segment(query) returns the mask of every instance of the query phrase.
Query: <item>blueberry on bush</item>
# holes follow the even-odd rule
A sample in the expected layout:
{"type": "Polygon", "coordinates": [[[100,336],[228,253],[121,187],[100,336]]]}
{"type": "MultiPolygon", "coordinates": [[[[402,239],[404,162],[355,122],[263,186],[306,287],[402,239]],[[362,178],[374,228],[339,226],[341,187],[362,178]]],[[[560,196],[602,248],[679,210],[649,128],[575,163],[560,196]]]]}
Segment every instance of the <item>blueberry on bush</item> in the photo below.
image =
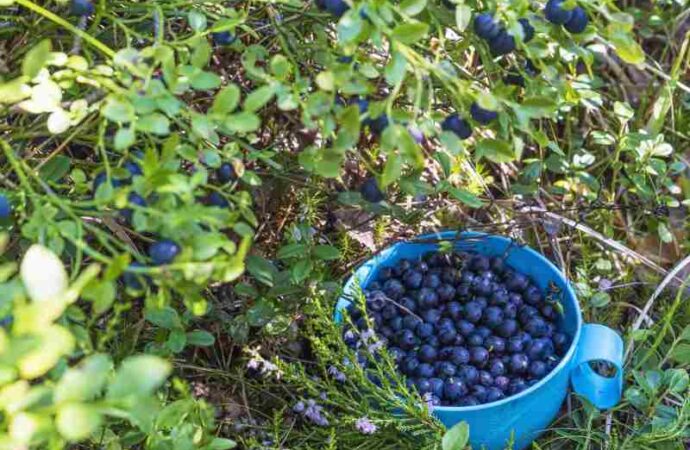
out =
{"type": "Polygon", "coordinates": [[[548,1],[544,9],[544,13],[547,20],[552,23],[558,25],[562,25],[568,22],[572,18],[573,14],[573,10],[568,10],[563,8],[564,0],[548,0],[548,1]]]}
{"type": "Polygon", "coordinates": [[[217,173],[218,179],[223,183],[228,183],[234,181],[238,178],[235,169],[233,165],[229,163],[224,163],[218,168],[217,173]]]}
{"type": "Polygon", "coordinates": [[[149,248],[149,255],[155,265],[162,265],[171,263],[180,252],[181,250],[178,244],[171,240],[166,239],[154,243],[149,248]]]}
{"type": "Polygon", "coordinates": [[[373,203],[378,203],[386,199],[382,191],[381,191],[375,178],[371,177],[366,180],[360,187],[360,192],[363,198],[367,201],[373,203]]]}
{"type": "Polygon", "coordinates": [[[320,0],[319,5],[322,9],[326,11],[339,18],[350,8],[346,2],[342,0],[320,0]]]}
{"type": "Polygon", "coordinates": [[[495,56],[499,56],[508,54],[515,50],[516,46],[515,40],[513,36],[508,33],[505,29],[501,29],[499,33],[493,39],[489,41],[489,46],[491,53],[495,56]]]}
{"type": "Polygon", "coordinates": [[[76,16],[87,16],[93,14],[95,9],[92,0],[72,0],[70,10],[70,14],[76,16]]]}
{"type": "Polygon", "coordinates": [[[0,194],[0,219],[8,219],[11,214],[11,205],[8,199],[5,195],[0,194]]]}
{"type": "Polygon", "coordinates": [[[441,125],[443,130],[452,132],[461,139],[468,139],[472,133],[472,129],[470,124],[465,120],[460,118],[458,114],[451,114],[445,118],[441,125]]]}
{"type": "Polygon", "coordinates": [[[563,26],[570,32],[574,34],[582,33],[585,29],[588,23],[588,17],[584,9],[578,6],[572,10],[572,16],[563,26]]]}
{"type": "Polygon", "coordinates": [[[492,15],[488,13],[482,13],[477,16],[474,21],[474,30],[477,35],[481,38],[485,40],[489,41],[493,39],[499,34],[500,28],[498,24],[494,19],[492,15]]]}
{"type": "Polygon", "coordinates": [[[496,119],[498,117],[498,113],[495,111],[488,110],[481,107],[475,102],[470,106],[470,112],[473,119],[482,124],[485,125],[496,119]]]}
{"type": "Polygon", "coordinates": [[[216,32],[212,33],[212,37],[214,44],[221,46],[230,45],[236,40],[236,36],[232,33],[226,30],[227,31],[216,32]]]}
{"type": "Polygon", "coordinates": [[[533,39],[535,35],[535,30],[527,18],[520,18],[522,19],[518,19],[518,21],[521,25],[523,30],[524,38],[523,37],[523,42],[527,43],[533,39]]]}

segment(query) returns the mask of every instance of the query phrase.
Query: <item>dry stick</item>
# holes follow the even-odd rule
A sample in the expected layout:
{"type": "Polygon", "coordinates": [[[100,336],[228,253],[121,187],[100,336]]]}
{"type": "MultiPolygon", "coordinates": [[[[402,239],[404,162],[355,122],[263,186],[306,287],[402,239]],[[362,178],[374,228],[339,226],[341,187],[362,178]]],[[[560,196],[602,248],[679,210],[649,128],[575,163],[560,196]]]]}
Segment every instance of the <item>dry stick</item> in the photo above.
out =
{"type": "MultiPolygon", "coordinates": [[[[649,268],[662,275],[666,275],[668,273],[665,269],[646,257],[630,249],[624,245],[616,241],[605,236],[589,227],[583,224],[570,219],[537,207],[526,207],[521,210],[541,213],[550,218],[565,224],[589,235],[610,247],[619,251],[630,257],[639,261],[649,268]]],[[[678,281],[682,282],[682,279],[677,278],[678,281]]]]}
{"type": "MultiPolygon", "coordinates": [[[[673,268],[666,276],[658,286],[645,305],[641,313],[633,324],[632,331],[633,333],[640,328],[645,318],[648,318],[648,314],[657,298],[671,281],[675,278],[677,274],[687,266],[690,262],[690,255],[688,255],[673,268]]],[[[631,333],[625,356],[626,360],[631,355],[633,346],[633,338],[631,333]]],[[[685,283],[685,280],[681,278],[681,282],[685,283]]]]}

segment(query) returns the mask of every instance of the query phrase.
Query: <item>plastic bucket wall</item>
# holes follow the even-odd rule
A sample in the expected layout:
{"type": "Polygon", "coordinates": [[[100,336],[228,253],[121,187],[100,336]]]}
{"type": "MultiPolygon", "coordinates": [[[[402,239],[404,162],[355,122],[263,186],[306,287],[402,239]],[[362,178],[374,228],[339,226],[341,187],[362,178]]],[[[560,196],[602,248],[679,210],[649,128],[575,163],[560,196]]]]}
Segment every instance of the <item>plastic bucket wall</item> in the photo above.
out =
{"type": "Polygon", "coordinates": [[[348,306],[354,293],[356,279],[363,288],[375,279],[380,268],[395,265],[401,258],[414,259],[426,253],[438,250],[437,240],[453,241],[455,249],[493,256],[503,256],[507,264],[516,270],[527,275],[545,292],[552,285],[558,289],[564,312],[558,327],[572,339],[571,346],[558,366],[540,382],[517,395],[492,403],[469,407],[435,407],[434,414],[449,428],[462,420],[470,425],[470,442],[477,450],[483,446],[489,450],[503,449],[512,438],[514,449],[523,449],[544,431],[557,415],[567,393],[574,359],[587,366],[581,382],[584,391],[594,389],[593,397],[602,393],[610,407],[618,401],[622,387],[622,376],[614,380],[603,378],[593,373],[586,363],[592,360],[611,359],[621,374],[622,342],[615,332],[599,325],[589,325],[594,345],[606,347],[608,354],[576,355],[582,332],[581,312],[574,292],[561,272],[543,256],[527,247],[521,246],[506,238],[475,233],[444,232],[439,234],[420,237],[417,242],[401,242],[383,251],[360,267],[346,283],[343,297],[338,302],[335,314],[336,323],[342,320],[341,311],[348,306]],[[590,385],[591,378],[595,384],[590,385]]]}

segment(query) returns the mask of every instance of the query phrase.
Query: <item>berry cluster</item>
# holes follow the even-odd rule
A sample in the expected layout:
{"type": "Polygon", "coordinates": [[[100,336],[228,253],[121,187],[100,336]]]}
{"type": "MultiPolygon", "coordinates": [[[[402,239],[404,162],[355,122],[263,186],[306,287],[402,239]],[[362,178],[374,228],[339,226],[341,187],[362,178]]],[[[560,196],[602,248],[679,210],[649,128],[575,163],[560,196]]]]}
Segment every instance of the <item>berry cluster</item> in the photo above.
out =
{"type": "MultiPolygon", "coordinates": [[[[474,25],[474,30],[477,35],[488,42],[491,51],[494,56],[498,56],[508,54],[515,50],[516,46],[514,37],[508,33],[503,24],[497,22],[491,14],[487,13],[482,13],[475,18],[474,25]]],[[[527,18],[522,18],[518,20],[522,27],[524,36],[524,42],[529,42],[534,36],[535,30],[527,18]]]]}
{"type": "MultiPolygon", "coordinates": [[[[374,324],[374,330],[395,360],[399,371],[407,377],[407,383],[421,394],[429,396],[433,405],[466,406],[493,402],[518,393],[539,381],[557,366],[570,344],[569,338],[555,327],[558,312],[555,301],[546,298],[539,288],[526,276],[505,265],[503,258],[464,253],[450,254],[430,253],[415,261],[403,259],[396,266],[380,268],[377,280],[370,283],[365,292],[367,317],[354,304],[349,307],[350,318],[362,335],[367,332],[369,320],[374,324]]],[[[357,336],[350,331],[345,331],[345,342],[351,346],[357,345],[357,336]]]]}
{"type": "Polygon", "coordinates": [[[588,17],[585,11],[582,7],[578,6],[572,9],[567,9],[563,8],[563,4],[564,0],[549,0],[544,9],[544,14],[547,20],[552,23],[558,25],[562,25],[570,32],[575,34],[582,33],[585,29],[588,23],[588,17]]]}
{"type": "MultiPolygon", "coordinates": [[[[117,177],[109,177],[106,172],[99,172],[94,178],[92,187],[94,198],[99,187],[106,183],[114,189],[120,187],[132,185],[136,177],[144,175],[141,166],[133,160],[129,160],[122,165],[125,175],[117,177]]],[[[182,250],[179,244],[169,239],[162,239],[151,244],[148,253],[153,265],[164,265],[172,263],[182,250]]],[[[131,222],[133,214],[133,208],[145,208],[148,200],[133,190],[128,195],[128,207],[120,210],[119,215],[125,222],[131,222]]],[[[224,163],[216,170],[216,179],[223,184],[236,181],[238,176],[233,165],[229,163],[224,163]]],[[[226,208],[231,205],[224,196],[216,191],[212,191],[207,195],[198,200],[208,205],[222,208],[226,208]]],[[[136,290],[144,289],[140,279],[134,273],[126,272],[123,277],[125,284],[129,287],[136,290]]],[[[146,267],[135,262],[130,264],[130,268],[140,269],[146,267]]],[[[4,197],[0,196],[0,219],[3,212],[2,201],[4,197]]],[[[135,158],[143,159],[143,154],[135,151],[135,158]]]]}

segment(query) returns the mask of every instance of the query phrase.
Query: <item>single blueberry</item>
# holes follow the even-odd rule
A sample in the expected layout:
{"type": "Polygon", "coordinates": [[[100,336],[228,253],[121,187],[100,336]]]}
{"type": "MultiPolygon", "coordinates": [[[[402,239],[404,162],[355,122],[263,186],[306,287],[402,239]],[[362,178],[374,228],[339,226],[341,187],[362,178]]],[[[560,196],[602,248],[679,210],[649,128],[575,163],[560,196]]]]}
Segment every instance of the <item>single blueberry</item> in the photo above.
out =
{"type": "Polygon", "coordinates": [[[10,203],[8,199],[5,195],[0,194],[0,219],[6,219],[10,217],[12,210],[11,204],[10,203]]]}
{"type": "Polygon", "coordinates": [[[457,335],[457,331],[453,328],[444,328],[439,332],[438,337],[439,341],[443,344],[453,344],[455,341],[457,335]]]}
{"type": "Polygon", "coordinates": [[[531,319],[526,323],[524,327],[525,331],[534,337],[542,337],[548,335],[549,329],[547,324],[544,320],[535,317],[531,319]]]}
{"type": "Polygon", "coordinates": [[[462,283],[457,286],[456,291],[456,297],[460,298],[461,299],[467,299],[471,294],[471,285],[467,283],[462,283]]]}
{"type": "Polygon", "coordinates": [[[463,308],[461,304],[457,302],[451,302],[447,304],[446,311],[447,315],[451,317],[451,318],[455,320],[459,320],[462,316],[463,308]]]}
{"type": "Polygon", "coordinates": [[[389,297],[394,300],[401,298],[405,294],[405,289],[402,283],[397,279],[393,278],[386,281],[383,286],[383,292],[389,297]]]}
{"type": "Polygon", "coordinates": [[[387,321],[394,318],[395,317],[399,317],[398,314],[399,313],[398,309],[395,305],[391,304],[387,304],[381,311],[381,316],[382,314],[383,319],[387,321]]]}
{"type": "Polygon", "coordinates": [[[389,354],[396,364],[400,364],[403,360],[406,354],[407,353],[403,350],[397,347],[389,347],[387,350],[389,354]]]}
{"type": "Polygon", "coordinates": [[[478,383],[483,386],[488,387],[493,386],[494,382],[494,378],[489,372],[482,370],[481,369],[478,373],[478,383]]]}
{"type": "Polygon", "coordinates": [[[554,351],[553,345],[550,339],[544,338],[539,338],[533,340],[527,344],[526,351],[527,356],[533,360],[541,359],[553,355],[554,351]]]}
{"type": "Polygon", "coordinates": [[[480,304],[474,301],[473,301],[466,304],[464,310],[464,315],[466,320],[473,323],[478,323],[481,319],[483,312],[483,310],[480,304]]]}
{"type": "Polygon", "coordinates": [[[467,344],[470,346],[480,346],[484,344],[484,338],[479,333],[475,332],[474,332],[468,336],[466,340],[467,344]]]}
{"type": "Polygon", "coordinates": [[[508,338],[515,334],[518,330],[518,323],[513,319],[505,319],[495,330],[496,334],[504,338],[508,338]]]}
{"type": "Polygon", "coordinates": [[[430,378],[429,381],[431,385],[431,391],[434,396],[439,397],[439,398],[443,396],[444,385],[444,381],[442,379],[434,377],[435,378],[430,378]]]}
{"type": "Polygon", "coordinates": [[[480,326],[476,328],[475,332],[477,333],[484,339],[488,338],[492,333],[491,329],[488,328],[484,326],[480,326]]]}
{"type": "Polygon", "coordinates": [[[450,361],[457,366],[462,366],[467,364],[470,360],[470,353],[466,348],[462,347],[454,347],[450,356],[450,361]]]}
{"type": "Polygon", "coordinates": [[[562,25],[568,22],[572,18],[573,14],[573,10],[567,10],[563,8],[563,4],[564,0],[548,0],[548,1],[544,9],[544,13],[547,20],[554,24],[558,25],[562,25]]]}
{"type": "Polygon", "coordinates": [[[487,395],[487,388],[481,384],[477,384],[477,385],[472,386],[471,390],[472,396],[476,397],[478,401],[482,403],[486,401],[487,395]]]}
{"type": "Polygon", "coordinates": [[[398,302],[401,306],[403,308],[410,311],[411,312],[415,312],[417,308],[417,306],[416,301],[411,298],[406,296],[398,300],[398,302]]]}
{"type": "Polygon", "coordinates": [[[209,205],[221,208],[226,208],[230,206],[230,204],[226,198],[223,195],[216,191],[212,191],[207,197],[207,201],[209,205]]]}
{"type": "Polygon", "coordinates": [[[348,11],[350,7],[345,1],[341,0],[321,0],[322,8],[336,17],[340,18],[344,14],[348,11]]]}
{"type": "Polygon", "coordinates": [[[420,363],[416,356],[409,355],[403,359],[401,367],[401,371],[406,375],[411,376],[415,374],[420,363]]]}
{"type": "Polygon", "coordinates": [[[468,337],[474,331],[475,327],[473,323],[466,320],[461,320],[456,323],[456,325],[457,329],[461,335],[468,337]]]}
{"type": "Polygon", "coordinates": [[[353,56],[351,55],[343,55],[337,58],[337,62],[344,64],[350,64],[353,60],[353,56]]]}
{"type": "Polygon", "coordinates": [[[466,270],[462,272],[461,277],[461,283],[470,284],[470,286],[473,282],[476,276],[474,272],[467,270],[466,270]]]}
{"type": "Polygon", "coordinates": [[[513,305],[514,305],[518,308],[524,304],[523,298],[521,294],[516,292],[511,292],[509,293],[508,302],[513,305]]]}
{"type": "Polygon", "coordinates": [[[418,392],[422,395],[432,391],[432,388],[431,384],[428,379],[422,378],[421,378],[417,380],[415,384],[418,392]]]}
{"type": "Polygon", "coordinates": [[[511,379],[506,376],[496,376],[494,379],[494,386],[504,392],[509,388],[510,383],[511,379]]]}
{"type": "Polygon", "coordinates": [[[388,117],[385,113],[376,118],[372,119],[369,125],[372,132],[376,135],[380,135],[388,126],[390,122],[388,117]]]}
{"type": "Polygon", "coordinates": [[[519,393],[523,391],[528,387],[524,379],[520,378],[514,378],[510,383],[508,390],[511,395],[514,395],[519,393]]]}
{"type": "Polygon", "coordinates": [[[526,43],[533,39],[535,35],[535,30],[527,18],[519,18],[518,21],[522,27],[524,36],[522,41],[526,43]]]}
{"type": "Polygon", "coordinates": [[[430,323],[422,322],[417,322],[415,330],[417,336],[422,339],[425,339],[431,336],[435,333],[434,325],[430,323]]]}
{"type": "Polygon", "coordinates": [[[492,305],[501,306],[506,305],[509,301],[509,293],[503,288],[499,284],[499,288],[494,290],[490,298],[490,302],[492,305]]]}
{"type": "Polygon", "coordinates": [[[530,321],[535,318],[538,318],[539,314],[538,310],[534,307],[529,305],[524,305],[519,309],[518,314],[518,319],[523,326],[524,326],[530,321]]]}
{"type": "MultiPolygon", "coordinates": [[[[498,117],[498,112],[489,110],[483,108],[478,105],[475,101],[470,108],[470,112],[473,119],[480,123],[484,125],[488,124],[494,120],[498,117]]],[[[489,261],[487,257],[482,258],[487,262],[487,268],[483,270],[489,269],[488,268],[489,261]]]]}
{"type": "Polygon", "coordinates": [[[367,201],[373,203],[378,203],[384,200],[385,196],[379,187],[377,182],[375,178],[371,177],[364,181],[364,182],[360,187],[360,192],[363,198],[367,201]]]}
{"type": "Polygon", "coordinates": [[[416,370],[416,373],[418,377],[423,378],[430,378],[434,377],[435,373],[433,366],[427,363],[420,363],[416,370]]]}
{"type": "Polygon", "coordinates": [[[228,45],[232,44],[236,39],[236,35],[227,30],[226,31],[216,32],[212,33],[212,37],[214,44],[221,46],[228,45]]]}
{"type": "Polygon", "coordinates": [[[427,337],[425,340],[426,343],[434,347],[438,347],[440,346],[440,342],[437,336],[434,335],[427,337]]]}
{"type": "Polygon", "coordinates": [[[506,371],[505,365],[502,360],[498,359],[492,359],[489,363],[488,368],[490,373],[495,377],[503,375],[507,372],[506,371]]]}
{"type": "MultiPolygon", "coordinates": [[[[122,277],[123,281],[128,288],[136,290],[140,290],[144,289],[144,285],[150,283],[150,278],[142,274],[138,274],[134,272],[129,271],[125,271],[122,277]]],[[[135,269],[144,268],[145,266],[138,262],[134,262],[128,265],[128,269],[135,269]]]]}
{"type": "Polygon", "coordinates": [[[495,38],[489,41],[489,47],[492,55],[497,56],[505,55],[511,53],[516,47],[516,45],[514,37],[508,33],[505,29],[501,29],[495,38]]]}
{"type": "Polygon", "coordinates": [[[438,297],[437,293],[433,290],[429,288],[423,288],[418,291],[417,297],[417,301],[419,305],[422,309],[426,309],[435,307],[438,303],[438,297]]]}
{"type": "Polygon", "coordinates": [[[423,344],[420,348],[418,352],[418,357],[420,361],[430,363],[436,360],[438,354],[437,349],[427,344],[423,344]]]}
{"type": "Polygon", "coordinates": [[[397,317],[394,317],[388,321],[388,326],[393,330],[397,332],[403,329],[403,317],[399,316],[395,316],[397,317]]]}
{"type": "Polygon", "coordinates": [[[563,354],[568,347],[569,341],[568,337],[564,333],[556,332],[552,337],[552,341],[556,351],[560,354],[563,354]]]}
{"type": "Polygon", "coordinates": [[[408,289],[418,289],[421,287],[423,276],[421,272],[414,270],[409,270],[404,273],[402,278],[403,282],[408,289]]]}
{"type": "Polygon", "coordinates": [[[469,395],[462,398],[458,401],[458,405],[461,406],[476,406],[480,404],[481,403],[475,396],[469,395]]]}
{"type": "Polygon", "coordinates": [[[238,178],[235,169],[233,165],[229,163],[223,163],[217,171],[217,176],[221,183],[228,183],[234,181],[238,178]]]}
{"type": "Polygon", "coordinates": [[[141,167],[136,163],[132,161],[128,161],[123,164],[123,168],[127,170],[129,173],[131,177],[144,175],[143,174],[141,167]]]}
{"type": "Polygon", "coordinates": [[[502,323],[504,319],[504,315],[502,309],[496,306],[490,306],[483,310],[483,317],[482,315],[483,323],[488,327],[492,329],[498,327],[502,323]]]}
{"type": "Polygon", "coordinates": [[[396,341],[399,347],[405,350],[410,350],[416,346],[418,342],[418,340],[414,333],[410,330],[404,329],[396,334],[396,341]]]}
{"type": "Polygon", "coordinates": [[[149,255],[155,265],[162,265],[171,263],[176,257],[180,253],[181,249],[178,244],[171,240],[166,239],[154,243],[149,248],[149,255]]]}
{"type": "Polygon", "coordinates": [[[492,294],[492,282],[488,278],[478,277],[473,280],[472,287],[475,293],[480,296],[486,296],[492,294]]]}
{"type": "Polygon", "coordinates": [[[70,10],[70,14],[74,16],[87,16],[93,14],[95,9],[93,2],[90,0],[72,0],[70,10]]]}
{"type": "Polygon", "coordinates": [[[472,129],[470,124],[465,120],[461,118],[456,114],[451,114],[444,119],[441,125],[442,130],[452,132],[459,138],[463,140],[469,138],[472,133],[472,129]]]}
{"type": "Polygon", "coordinates": [[[416,330],[417,327],[420,322],[420,320],[415,316],[412,315],[408,315],[403,317],[403,328],[405,329],[412,330],[416,330]]]}
{"type": "Polygon", "coordinates": [[[429,272],[423,278],[423,280],[422,285],[427,288],[433,289],[437,289],[441,284],[440,276],[438,274],[429,272]]]}
{"type": "Polygon", "coordinates": [[[460,378],[451,377],[446,380],[444,386],[444,394],[445,398],[451,401],[455,401],[462,397],[467,393],[467,389],[465,383],[460,378]]]}
{"type": "Polygon", "coordinates": [[[512,273],[510,276],[506,277],[505,284],[508,289],[515,292],[521,292],[528,287],[529,281],[526,276],[518,273],[512,273]]]}
{"type": "Polygon", "coordinates": [[[372,311],[379,311],[383,309],[387,302],[385,294],[382,291],[377,290],[367,293],[366,298],[366,304],[368,309],[372,311]]]}
{"type": "Polygon", "coordinates": [[[587,15],[584,9],[577,5],[572,11],[572,15],[570,19],[564,25],[565,29],[574,34],[578,34],[583,32],[587,25],[589,20],[587,15]]]}
{"type": "Polygon", "coordinates": [[[532,361],[529,366],[529,373],[531,377],[538,379],[542,378],[546,375],[547,371],[547,366],[544,362],[536,360],[538,361],[532,361]]]}
{"type": "Polygon", "coordinates": [[[457,371],[457,367],[453,363],[448,361],[444,361],[439,365],[438,374],[441,378],[447,378],[455,376],[457,371]]]}
{"type": "Polygon", "coordinates": [[[489,40],[494,38],[499,32],[499,27],[491,14],[487,13],[483,13],[476,16],[473,26],[475,33],[481,38],[485,40],[489,40]]]}
{"type": "Polygon", "coordinates": [[[476,366],[474,367],[482,368],[486,366],[489,360],[489,352],[484,347],[477,346],[470,348],[470,361],[476,366]]]}
{"type": "Polygon", "coordinates": [[[486,338],[484,342],[485,347],[493,353],[503,353],[506,349],[506,339],[493,335],[486,338]]]}
{"type": "Polygon", "coordinates": [[[517,353],[512,355],[510,361],[510,365],[509,365],[511,373],[516,374],[521,374],[526,372],[528,368],[529,364],[529,359],[526,354],[521,353],[517,353]]]}
{"type": "Polygon", "coordinates": [[[486,402],[489,403],[497,401],[502,399],[506,396],[505,395],[501,390],[496,387],[489,387],[487,390],[486,402]]]}
{"type": "Polygon", "coordinates": [[[458,377],[462,380],[469,385],[473,385],[477,382],[479,375],[477,368],[471,365],[461,365],[458,370],[458,377]]]}
{"type": "Polygon", "coordinates": [[[437,288],[437,292],[440,302],[447,302],[451,301],[454,297],[456,292],[455,288],[451,285],[447,284],[443,284],[437,288]]]}
{"type": "Polygon", "coordinates": [[[504,317],[508,319],[514,319],[517,317],[517,313],[518,309],[517,308],[514,304],[508,303],[503,308],[504,317]]]}
{"type": "Polygon", "coordinates": [[[555,321],[558,317],[558,313],[556,309],[553,304],[549,303],[545,303],[545,304],[541,306],[540,311],[541,315],[546,319],[551,321],[555,321]]]}
{"type": "Polygon", "coordinates": [[[527,288],[523,294],[524,301],[528,304],[535,306],[541,305],[543,301],[543,297],[541,292],[539,288],[534,285],[530,284],[527,288]]]}

